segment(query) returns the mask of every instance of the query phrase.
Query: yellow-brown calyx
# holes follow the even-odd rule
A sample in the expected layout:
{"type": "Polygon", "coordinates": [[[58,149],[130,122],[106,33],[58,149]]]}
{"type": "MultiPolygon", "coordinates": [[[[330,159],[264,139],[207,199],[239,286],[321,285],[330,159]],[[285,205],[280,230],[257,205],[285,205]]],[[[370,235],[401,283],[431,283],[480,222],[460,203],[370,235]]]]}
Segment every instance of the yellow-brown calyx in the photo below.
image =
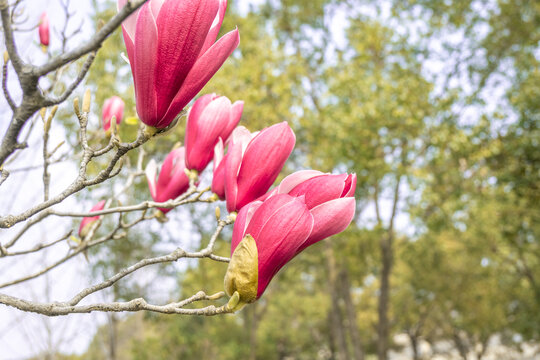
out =
{"type": "Polygon", "coordinates": [[[224,280],[225,291],[229,296],[233,296],[237,292],[239,297],[238,302],[234,301],[233,311],[239,310],[245,305],[253,302],[257,299],[258,281],[258,253],[255,239],[248,233],[237,246],[231,258],[224,280]]]}

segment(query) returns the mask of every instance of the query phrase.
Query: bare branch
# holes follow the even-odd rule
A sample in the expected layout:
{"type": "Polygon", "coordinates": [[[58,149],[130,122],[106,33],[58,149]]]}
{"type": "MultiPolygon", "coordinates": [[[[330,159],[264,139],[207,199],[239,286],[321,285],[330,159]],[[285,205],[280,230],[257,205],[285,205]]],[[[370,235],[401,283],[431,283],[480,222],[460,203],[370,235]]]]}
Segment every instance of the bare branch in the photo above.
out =
{"type": "Polygon", "coordinates": [[[6,100],[12,111],[15,111],[16,107],[16,105],[11,96],[7,87],[8,67],[8,61],[5,61],[3,66],[2,77],[2,87],[4,94],[6,100]]]}
{"type": "Polygon", "coordinates": [[[69,232],[60,238],[49,243],[45,244],[41,243],[30,249],[12,252],[7,252],[7,248],[5,253],[4,254],[0,254],[0,256],[15,256],[27,254],[37,252],[41,250],[55,245],[61,242],[66,240],[72,235],[73,231],[74,230],[70,230],[69,232]]]}
{"type": "Polygon", "coordinates": [[[91,52],[96,51],[100,48],[104,40],[130,15],[146,2],[147,0],[132,0],[127,2],[125,6],[108,22],[87,42],[71,51],[64,53],[53,59],[45,65],[34,69],[34,76],[42,76],[51,72],[63,66],[68,63],[77,59],[91,52]]]}
{"type": "Polygon", "coordinates": [[[76,79],[69,85],[62,95],[58,97],[52,98],[54,97],[47,97],[45,102],[45,106],[49,106],[53,105],[58,104],[66,100],[73,92],[82,81],[88,72],[96,56],[96,52],[91,52],[86,59],[81,69],[78,74],[76,79]]]}
{"type": "MultiPolygon", "coordinates": [[[[145,310],[170,314],[201,315],[214,315],[233,312],[227,305],[218,308],[211,306],[200,309],[182,309],[187,305],[196,301],[205,300],[218,300],[226,295],[222,292],[208,297],[204,292],[200,292],[193,296],[182,301],[161,306],[148,304],[144,299],[137,299],[124,303],[116,302],[77,306],[83,299],[90,295],[113,285],[118,281],[140,269],[150,265],[173,262],[181,258],[212,258],[214,245],[224,227],[234,222],[234,217],[230,216],[224,220],[218,220],[218,225],[207,246],[200,251],[191,253],[179,248],[167,255],[144,259],[122,270],[110,278],[100,283],[82,290],[67,302],[63,303],[58,302],[46,304],[27,301],[6,295],[0,294],[0,303],[17,308],[24,311],[29,311],[51,316],[58,315],[64,315],[72,313],[85,313],[95,311],[113,312],[120,311],[136,311],[145,310]]],[[[1,288],[23,282],[37,277],[49,271],[92,246],[114,238],[115,231],[123,227],[121,220],[116,229],[106,237],[90,243],[83,242],[77,250],[44,269],[32,275],[0,285],[1,288]]],[[[5,248],[0,248],[5,256],[11,254],[5,254],[5,248]]],[[[221,261],[227,261],[228,259],[217,257],[221,261]]],[[[147,218],[143,215],[141,221],[147,218]]]]}
{"type": "Polygon", "coordinates": [[[195,296],[180,302],[172,303],[165,305],[156,305],[148,304],[144,299],[140,298],[125,302],[100,303],[88,305],[76,306],[71,306],[60,303],[41,303],[33,302],[21,299],[0,293],[0,303],[25,311],[37,313],[49,316],[67,315],[74,313],[90,313],[95,311],[106,312],[120,312],[129,311],[131,312],[144,310],[166,314],[199,315],[212,316],[222,314],[232,313],[235,311],[229,307],[228,304],[218,307],[211,305],[207,307],[195,309],[185,309],[182,307],[195,301],[208,300],[215,300],[226,296],[223,292],[209,296],[203,292],[199,292],[195,296]]]}
{"type": "Polygon", "coordinates": [[[9,5],[7,0],[0,0],[0,10],[4,35],[4,39],[9,56],[12,62],[14,68],[18,75],[21,76],[24,66],[26,65],[20,57],[18,53],[16,45],[14,40],[12,24],[12,18],[11,13],[9,9],[9,5]]]}
{"type": "Polygon", "coordinates": [[[0,184],[1,186],[9,176],[11,174],[7,170],[0,168],[0,184]]]}

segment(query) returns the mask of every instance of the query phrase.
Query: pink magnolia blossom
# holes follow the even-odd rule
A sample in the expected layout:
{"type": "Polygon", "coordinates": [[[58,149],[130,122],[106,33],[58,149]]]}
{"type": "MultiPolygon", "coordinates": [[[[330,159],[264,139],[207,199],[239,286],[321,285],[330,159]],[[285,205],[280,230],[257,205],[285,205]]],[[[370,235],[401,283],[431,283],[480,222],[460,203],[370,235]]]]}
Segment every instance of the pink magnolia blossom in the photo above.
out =
{"type": "MultiPolygon", "coordinates": [[[[88,233],[90,229],[92,224],[99,220],[100,216],[94,216],[92,217],[84,217],[81,222],[78,233],[81,238],[84,238],[88,233]]],[[[104,209],[106,202],[105,200],[101,200],[101,201],[91,208],[90,212],[94,212],[99,211],[104,209]]]]}
{"type": "Polygon", "coordinates": [[[120,97],[116,96],[112,96],[105,101],[103,106],[102,115],[103,130],[107,131],[110,129],[112,116],[116,116],[116,124],[120,124],[122,120],[125,106],[124,101],[120,97]]]}
{"type": "Polygon", "coordinates": [[[299,251],[323,239],[342,231],[350,224],[355,212],[355,203],[354,196],[357,179],[356,174],[327,174],[313,170],[302,170],[294,173],[284,178],[279,186],[264,196],[262,199],[266,199],[279,194],[287,194],[297,197],[304,196],[306,204],[314,217],[315,224],[313,230],[308,239],[300,248],[299,251]]]}
{"type": "Polygon", "coordinates": [[[240,120],[243,109],[243,101],[236,101],[233,105],[227,97],[221,96],[214,94],[207,94],[196,100],[187,117],[187,122],[185,139],[186,155],[186,167],[189,169],[194,169],[200,172],[204,170],[213,157],[214,153],[214,148],[220,139],[223,141],[227,140],[229,136],[240,120]]]}
{"type": "MultiPolygon", "coordinates": [[[[124,39],[134,79],[137,113],[145,125],[157,128],[166,128],[219,69],[227,58],[239,44],[239,34],[236,28],[215,42],[222,23],[227,4],[227,0],[149,0],[138,10],[124,21],[122,25],[124,39]]],[[[129,0],[118,0],[118,9],[122,8],[129,0]]]]}
{"type": "Polygon", "coordinates": [[[39,29],[38,28],[39,32],[40,41],[41,45],[45,46],[49,46],[50,36],[50,30],[48,14],[45,12],[43,12],[40,18],[39,29]]]}
{"type": "MultiPolygon", "coordinates": [[[[185,150],[183,146],[170,152],[165,159],[158,176],[157,173],[157,163],[153,160],[150,161],[145,170],[151,195],[154,201],[159,202],[164,202],[178,197],[184,193],[189,187],[189,179],[185,172],[185,150]]],[[[164,214],[170,211],[172,208],[159,208],[164,214]]]]}
{"type": "Polygon", "coordinates": [[[245,127],[239,127],[234,130],[229,141],[227,154],[223,157],[223,142],[219,141],[215,148],[214,163],[214,176],[212,186],[212,190],[222,198],[225,197],[227,204],[227,208],[229,212],[237,211],[247,204],[263,195],[274,182],[292,151],[295,144],[295,134],[286,122],[282,122],[264,129],[257,133],[250,133],[245,127]]]}
{"type": "Polygon", "coordinates": [[[236,290],[239,294],[241,303],[248,303],[256,300],[262,295],[271,280],[283,266],[307,247],[321,240],[344,230],[352,221],[355,211],[354,193],[356,184],[356,175],[331,175],[313,171],[300,171],[284,179],[280,185],[262,200],[251,202],[240,210],[235,222],[231,246],[231,259],[225,280],[225,289],[231,297],[236,290]]]}

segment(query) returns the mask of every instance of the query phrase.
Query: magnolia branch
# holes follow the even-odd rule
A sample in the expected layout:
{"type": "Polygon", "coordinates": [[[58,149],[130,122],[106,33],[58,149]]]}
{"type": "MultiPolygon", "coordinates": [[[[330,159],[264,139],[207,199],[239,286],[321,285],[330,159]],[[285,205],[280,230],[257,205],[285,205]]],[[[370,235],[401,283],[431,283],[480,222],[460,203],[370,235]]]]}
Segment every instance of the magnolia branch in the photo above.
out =
{"type": "MultiPolygon", "coordinates": [[[[100,283],[84,289],[67,302],[39,303],[21,299],[0,293],[0,303],[14,307],[20,310],[38,313],[50,316],[63,315],[74,313],[87,313],[95,311],[110,312],[146,310],[156,312],[171,314],[198,315],[214,315],[233,312],[233,308],[226,305],[218,307],[212,306],[196,309],[184,309],[185,306],[194,302],[204,300],[217,300],[226,296],[223,292],[208,296],[202,291],[185,300],[164,305],[155,305],[149,304],[142,298],[124,302],[101,303],[86,305],[77,305],[84,299],[94,293],[110,287],[123,278],[147,266],[163,263],[170,263],[183,258],[208,258],[218,261],[228,261],[229,259],[216,256],[213,252],[216,241],[224,227],[234,222],[234,216],[229,216],[224,220],[219,218],[217,227],[208,244],[205,248],[197,252],[187,252],[180,247],[166,255],[142,260],[120,271],[115,275],[100,283]]],[[[88,245],[69,255],[62,261],[56,263],[62,263],[72,257],[88,248],[88,245]]],[[[18,282],[12,282],[0,285],[0,288],[8,286],[18,282]]],[[[22,282],[31,278],[25,277],[22,282]]],[[[52,269],[51,265],[45,271],[52,269]]]]}
{"type": "Polygon", "coordinates": [[[155,312],[167,314],[194,315],[199,315],[212,316],[222,314],[233,313],[234,309],[227,304],[219,307],[212,305],[203,308],[189,309],[184,309],[183,307],[196,301],[209,300],[216,300],[225,297],[225,293],[221,292],[210,296],[201,291],[192,297],[180,302],[171,303],[164,305],[155,305],[147,303],[143,298],[139,298],[126,302],[97,303],[89,305],[73,306],[64,305],[61,303],[39,303],[25,300],[0,293],[0,303],[16,308],[23,311],[32,312],[50,316],[66,315],[76,313],[90,313],[95,311],[104,312],[123,312],[128,311],[132,312],[145,310],[155,312]]]}
{"type": "MultiPolygon", "coordinates": [[[[21,104],[13,109],[13,116],[0,145],[0,166],[17,150],[26,147],[24,143],[19,143],[18,139],[23,127],[31,116],[41,108],[59,103],[68,98],[71,93],[79,84],[85,76],[91,65],[96,52],[101,46],[103,42],[124,20],[141,6],[147,0],[131,0],[89,40],[78,47],[68,52],[64,52],[47,63],[38,67],[25,62],[19,55],[13,33],[13,19],[8,0],[0,0],[0,13],[2,21],[4,40],[8,54],[19,80],[23,94],[21,104]],[[48,98],[39,88],[39,78],[59,69],[65,65],[88,54],[89,55],[77,77],[61,96],[57,98],[48,98]]],[[[7,78],[7,71],[3,78],[7,78]]],[[[15,105],[12,101],[11,105],[15,105]]]]}

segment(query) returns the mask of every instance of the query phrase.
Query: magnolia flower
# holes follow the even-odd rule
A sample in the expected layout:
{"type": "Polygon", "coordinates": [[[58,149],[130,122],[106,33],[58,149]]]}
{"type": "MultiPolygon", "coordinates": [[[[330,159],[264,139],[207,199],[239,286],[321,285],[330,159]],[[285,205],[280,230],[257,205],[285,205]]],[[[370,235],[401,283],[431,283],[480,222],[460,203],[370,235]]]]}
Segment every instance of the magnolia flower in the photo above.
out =
{"type": "MultiPolygon", "coordinates": [[[[100,216],[98,215],[99,216],[88,217],[84,217],[81,222],[78,233],[81,238],[85,238],[94,223],[99,220],[100,216]]],[[[103,210],[106,203],[106,202],[107,201],[103,200],[99,202],[95,205],[95,206],[91,208],[90,212],[94,212],[98,211],[103,210]]]]}
{"type": "Polygon", "coordinates": [[[47,13],[43,12],[40,18],[39,29],[38,28],[39,32],[40,41],[41,45],[45,47],[49,45],[50,35],[49,23],[49,19],[47,13]]]}
{"type": "Polygon", "coordinates": [[[321,240],[344,230],[352,220],[355,212],[354,190],[356,182],[356,175],[329,175],[318,172],[310,171],[296,173],[288,177],[262,201],[258,200],[250,203],[241,209],[235,221],[231,246],[231,258],[224,282],[226,293],[231,296],[238,292],[238,307],[256,300],[263,294],[270,281],[285,264],[307,247],[321,240]]]}
{"type": "MultiPolygon", "coordinates": [[[[185,151],[183,146],[170,152],[165,159],[160,170],[159,176],[157,176],[157,163],[153,160],[150,161],[145,170],[151,195],[154,201],[159,202],[164,202],[176,198],[184,193],[189,187],[189,179],[185,172],[185,151]]],[[[158,208],[164,214],[171,210],[171,208],[158,208]]]]}
{"type": "Polygon", "coordinates": [[[116,118],[116,124],[120,124],[122,120],[125,106],[124,102],[119,96],[114,96],[107,99],[104,103],[102,114],[102,118],[103,128],[105,131],[109,131],[111,124],[111,120],[113,116],[116,118]]]}
{"type": "Polygon", "coordinates": [[[227,97],[221,96],[219,97],[215,94],[207,94],[196,100],[187,117],[187,122],[185,139],[186,155],[186,167],[189,169],[194,169],[200,172],[204,170],[213,157],[214,153],[214,148],[220,139],[227,140],[229,136],[240,120],[243,108],[243,101],[236,101],[233,105],[227,97]]]}
{"type": "Polygon", "coordinates": [[[214,157],[214,171],[212,189],[221,198],[226,198],[228,212],[236,211],[264,194],[274,182],[292,151],[295,144],[295,134],[286,122],[282,122],[264,129],[257,133],[250,133],[245,127],[239,127],[234,130],[229,141],[227,154],[223,157],[223,142],[221,141],[216,145],[214,157]]]}
{"type": "MultiPolygon", "coordinates": [[[[231,31],[215,42],[222,23],[227,4],[227,0],[150,0],[122,23],[124,39],[134,79],[137,113],[144,124],[156,128],[166,128],[217,71],[239,43],[239,34],[237,29],[231,31]]],[[[122,8],[129,0],[118,0],[118,9],[122,8]]]]}
{"type": "Polygon", "coordinates": [[[336,175],[323,173],[319,171],[311,170],[302,170],[294,173],[284,178],[280,184],[273,190],[260,199],[263,200],[279,194],[287,194],[297,197],[304,196],[306,205],[310,210],[314,218],[314,227],[308,239],[299,249],[299,252],[310,245],[330,236],[338,233],[342,231],[349,225],[355,212],[355,203],[354,196],[357,179],[356,174],[340,174],[336,175]]]}

